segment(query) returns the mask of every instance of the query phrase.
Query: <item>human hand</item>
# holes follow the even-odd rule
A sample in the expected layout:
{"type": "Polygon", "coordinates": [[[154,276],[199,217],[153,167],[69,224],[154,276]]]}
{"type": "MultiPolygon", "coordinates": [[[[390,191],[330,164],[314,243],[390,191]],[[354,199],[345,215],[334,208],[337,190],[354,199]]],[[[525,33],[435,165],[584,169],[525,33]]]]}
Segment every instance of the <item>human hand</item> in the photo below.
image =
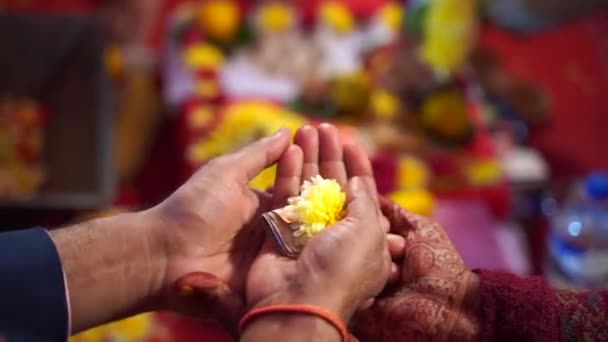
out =
{"type": "Polygon", "coordinates": [[[388,289],[377,299],[373,307],[359,314],[356,319],[355,334],[363,341],[396,341],[415,340],[436,341],[457,340],[461,341],[476,340],[479,329],[475,312],[478,277],[466,267],[444,231],[438,224],[426,218],[411,213],[396,204],[382,198],[380,202],[382,211],[389,221],[391,232],[401,235],[405,238],[405,255],[402,266],[400,285],[388,289]]]}
{"type": "Polygon", "coordinates": [[[369,160],[362,150],[353,146],[342,147],[336,128],[330,125],[323,125],[318,129],[304,126],[296,135],[296,145],[290,146],[279,162],[273,196],[274,208],[285,205],[288,197],[297,195],[302,181],[318,174],[336,180],[346,187],[347,201],[346,218],[334,225],[324,230],[310,241],[296,260],[281,255],[275,242],[268,237],[260,253],[252,265],[247,280],[246,290],[248,307],[259,307],[274,304],[298,303],[321,306],[334,313],[347,322],[357,308],[377,295],[387,281],[391,267],[388,245],[376,198],[375,185],[369,160]]]}
{"type": "Polygon", "coordinates": [[[257,141],[233,153],[213,159],[198,171],[172,195],[160,204],[144,213],[154,225],[153,229],[163,242],[165,259],[164,273],[159,286],[159,306],[197,316],[211,316],[229,325],[234,323],[242,308],[242,296],[246,274],[264,239],[264,230],[254,226],[257,217],[271,208],[271,195],[254,191],[247,187],[248,182],[265,168],[275,163],[281,156],[290,144],[289,130],[282,129],[273,136],[257,141]],[[204,309],[210,311],[205,315],[204,309]]]}

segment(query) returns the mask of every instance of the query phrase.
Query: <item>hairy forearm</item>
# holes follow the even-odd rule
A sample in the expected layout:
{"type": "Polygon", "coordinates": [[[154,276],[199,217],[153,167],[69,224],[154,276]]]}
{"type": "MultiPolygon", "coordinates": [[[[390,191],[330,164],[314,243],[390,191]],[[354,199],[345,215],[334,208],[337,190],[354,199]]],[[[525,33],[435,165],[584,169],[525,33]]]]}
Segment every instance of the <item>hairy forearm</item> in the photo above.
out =
{"type": "Polygon", "coordinates": [[[314,316],[295,314],[278,314],[268,315],[259,318],[249,324],[243,333],[240,341],[247,342],[270,341],[279,337],[279,340],[292,342],[327,341],[341,341],[341,337],[337,329],[321,318],[314,316]]]}
{"type": "Polygon", "coordinates": [[[69,295],[72,326],[72,333],[136,313],[155,309],[158,300],[154,297],[161,285],[164,267],[161,243],[152,232],[146,212],[141,213],[123,214],[112,217],[90,221],[50,232],[59,252],[66,279],[69,295]]]}

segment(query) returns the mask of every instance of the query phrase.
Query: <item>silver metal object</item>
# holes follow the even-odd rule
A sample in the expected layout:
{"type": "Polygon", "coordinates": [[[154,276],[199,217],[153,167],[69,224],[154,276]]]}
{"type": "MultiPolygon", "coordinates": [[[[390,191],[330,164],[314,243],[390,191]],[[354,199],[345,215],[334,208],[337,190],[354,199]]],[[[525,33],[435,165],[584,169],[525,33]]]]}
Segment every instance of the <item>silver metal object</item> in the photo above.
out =
{"type": "Polygon", "coordinates": [[[295,232],[299,229],[299,223],[291,222],[282,214],[281,209],[277,209],[263,214],[263,217],[267,223],[267,227],[277,243],[283,255],[292,258],[297,258],[304,248],[310,239],[310,238],[304,235],[300,236],[295,236],[295,232]]]}

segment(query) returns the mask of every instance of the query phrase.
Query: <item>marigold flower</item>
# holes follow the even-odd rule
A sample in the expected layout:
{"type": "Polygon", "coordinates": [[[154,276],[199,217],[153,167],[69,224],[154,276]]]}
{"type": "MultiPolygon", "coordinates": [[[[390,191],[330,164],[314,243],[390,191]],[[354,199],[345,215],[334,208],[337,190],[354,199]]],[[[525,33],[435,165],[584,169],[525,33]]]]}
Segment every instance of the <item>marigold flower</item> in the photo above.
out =
{"type": "Polygon", "coordinates": [[[283,211],[286,216],[290,221],[299,223],[299,228],[293,232],[296,237],[304,235],[312,237],[325,228],[334,224],[344,217],[345,194],[336,180],[330,179],[325,179],[318,175],[309,180],[305,181],[301,187],[301,194],[288,199],[288,204],[283,211]]]}

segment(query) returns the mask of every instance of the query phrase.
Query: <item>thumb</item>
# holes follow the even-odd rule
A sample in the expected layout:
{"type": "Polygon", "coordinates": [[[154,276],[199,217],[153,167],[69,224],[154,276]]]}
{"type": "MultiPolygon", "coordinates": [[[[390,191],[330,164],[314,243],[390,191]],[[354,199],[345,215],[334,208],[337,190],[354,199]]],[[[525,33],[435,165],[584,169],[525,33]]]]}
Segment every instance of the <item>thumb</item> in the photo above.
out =
{"type": "Polygon", "coordinates": [[[222,161],[222,172],[232,173],[238,182],[244,186],[264,169],[276,163],[288,147],[290,143],[290,134],[288,128],[282,128],[271,136],[263,138],[245,146],[235,152],[220,158],[222,161]]]}
{"type": "Polygon", "coordinates": [[[364,176],[359,177],[352,177],[348,182],[346,189],[347,203],[348,203],[347,210],[347,217],[351,217],[360,220],[365,221],[378,216],[378,207],[374,198],[374,192],[373,192],[364,176]]]}

